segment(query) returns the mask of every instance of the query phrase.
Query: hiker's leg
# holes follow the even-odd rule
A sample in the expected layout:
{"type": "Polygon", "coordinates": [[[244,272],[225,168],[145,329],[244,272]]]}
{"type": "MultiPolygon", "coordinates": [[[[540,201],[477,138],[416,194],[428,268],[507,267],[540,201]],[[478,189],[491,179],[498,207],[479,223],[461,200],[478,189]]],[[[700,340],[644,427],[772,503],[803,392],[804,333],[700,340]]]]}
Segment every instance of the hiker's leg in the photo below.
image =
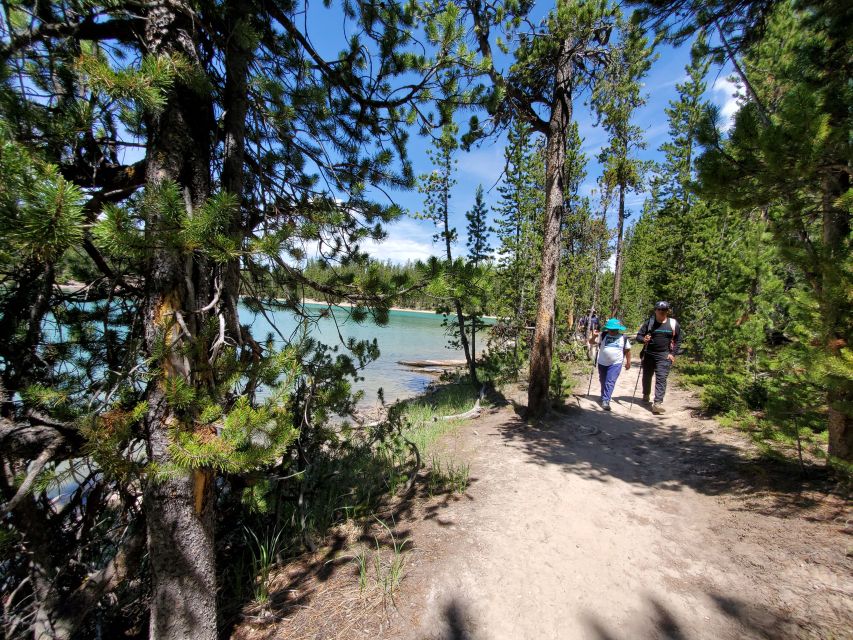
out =
{"type": "Polygon", "coordinates": [[[651,392],[651,384],[652,376],[655,371],[655,360],[653,356],[647,353],[643,356],[642,365],[642,386],[643,396],[649,396],[651,392]]]}
{"type": "Polygon", "coordinates": [[[611,399],[615,386],[621,370],[621,363],[617,363],[606,368],[606,377],[602,386],[603,389],[602,394],[602,400],[609,402],[611,399]]]}
{"type": "Polygon", "coordinates": [[[607,367],[603,365],[597,364],[599,381],[600,385],[602,400],[604,399],[605,382],[606,382],[607,367]]]}
{"type": "Polygon", "coordinates": [[[655,404],[659,404],[663,402],[666,391],[667,379],[671,367],[671,363],[667,356],[657,359],[655,370],[655,404]]]}

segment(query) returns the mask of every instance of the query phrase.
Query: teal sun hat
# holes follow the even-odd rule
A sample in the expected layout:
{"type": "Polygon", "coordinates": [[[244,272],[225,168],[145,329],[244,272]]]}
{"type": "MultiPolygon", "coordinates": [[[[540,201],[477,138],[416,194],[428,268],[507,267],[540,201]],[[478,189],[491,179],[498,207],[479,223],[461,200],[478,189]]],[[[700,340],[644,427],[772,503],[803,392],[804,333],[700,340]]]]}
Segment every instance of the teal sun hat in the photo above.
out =
{"type": "Polygon", "coordinates": [[[609,318],[602,329],[606,330],[610,330],[625,331],[626,327],[616,318],[609,318]]]}

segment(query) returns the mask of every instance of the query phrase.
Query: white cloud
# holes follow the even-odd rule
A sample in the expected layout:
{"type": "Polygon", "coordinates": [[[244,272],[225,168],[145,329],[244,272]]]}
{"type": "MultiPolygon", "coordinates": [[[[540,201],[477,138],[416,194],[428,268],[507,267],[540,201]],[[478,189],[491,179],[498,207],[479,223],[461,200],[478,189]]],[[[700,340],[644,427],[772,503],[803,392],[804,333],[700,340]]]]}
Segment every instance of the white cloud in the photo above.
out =
{"type": "Polygon", "coordinates": [[[714,96],[714,100],[720,108],[720,112],[724,122],[722,127],[724,131],[728,131],[734,124],[734,117],[741,106],[741,94],[736,83],[729,78],[718,78],[714,83],[712,89],[714,96]]]}
{"type": "Polygon", "coordinates": [[[374,258],[383,261],[390,261],[394,263],[401,263],[411,260],[425,260],[434,255],[439,255],[439,248],[435,246],[432,240],[433,231],[426,223],[422,223],[409,219],[403,219],[387,226],[387,238],[380,242],[371,241],[364,244],[363,249],[374,258]]]}

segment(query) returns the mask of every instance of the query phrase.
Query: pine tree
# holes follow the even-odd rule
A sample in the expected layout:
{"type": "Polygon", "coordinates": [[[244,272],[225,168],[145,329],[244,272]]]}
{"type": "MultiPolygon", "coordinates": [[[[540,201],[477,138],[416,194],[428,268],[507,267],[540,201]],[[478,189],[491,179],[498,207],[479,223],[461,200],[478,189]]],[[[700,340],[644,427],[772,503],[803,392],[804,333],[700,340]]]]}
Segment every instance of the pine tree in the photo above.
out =
{"type": "MultiPolygon", "coordinates": [[[[239,320],[238,301],[257,313],[279,308],[301,314],[304,287],[352,302],[354,318],[384,320],[398,282],[383,282],[373,270],[314,282],[299,267],[313,246],[330,266],[367,262],[359,243],[383,235],[382,226],[401,211],[368,198],[372,187],[411,187],[414,179],[404,149],[410,125],[431,126],[435,96],[465,97],[449,64],[461,36],[456,11],[439,11],[422,18],[416,7],[399,3],[348,2],[343,21],[361,35],[341,39],[343,51],[328,61],[312,46],[300,2],[175,2],[165,4],[99,3],[21,3],[7,6],[0,52],[0,176],[0,326],[5,336],[0,347],[0,491],[7,517],[2,582],[19,591],[5,611],[12,624],[29,625],[34,637],[68,638],[82,634],[103,597],[150,594],[150,636],[158,638],[217,638],[216,511],[227,501],[241,502],[248,475],[275,469],[280,478],[292,459],[301,464],[329,442],[323,424],[332,412],[346,415],[354,408],[350,380],[378,353],[374,343],[347,344],[347,356],[309,340],[264,339],[239,320]],[[56,285],[69,255],[98,276],[74,292],[56,285]],[[63,509],[54,509],[48,491],[66,486],[69,475],[77,479],[63,509]],[[412,34],[426,33],[432,58],[412,34]],[[128,149],[140,160],[122,164],[128,149]]],[[[118,626],[139,623],[113,616],[118,626]]]]}
{"type": "Polygon", "coordinates": [[[572,106],[575,95],[607,63],[609,34],[615,25],[618,10],[607,2],[599,0],[580,4],[560,0],[544,21],[544,28],[529,32],[518,32],[530,7],[513,3],[503,7],[503,11],[490,11],[479,1],[469,3],[476,31],[479,49],[495,86],[495,97],[501,99],[496,105],[493,99],[490,105],[500,121],[509,119],[510,114],[522,118],[545,137],[545,203],[542,259],[536,323],[531,352],[527,410],[532,415],[540,415],[548,410],[548,396],[554,347],[556,300],[561,245],[560,238],[564,200],[562,180],[569,127],[572,121],[572,106]],[[490,34],[494,26],[510,24],[509,41],[518,42],[513,66],[507,77],[500,75],[494,67],[490,34]]]}
{"type": "Polygon", "coordinates": [[[622,315],[620,292],[623,263],[623,243],[624,225],[627,215],[625,208],[626,194],[643,190],[644,176],[649,164],[636,158],[636,152],[645,148],[642,129],[631,122],[634,114],[646,101],[641,92],[642,86],[641,81],[648,71],[652,62],[652,50],[641,30],[636,24],[630,23],[622,28],[623,40],[613,53],[613,59],[604,78],[597,83],[593,91],[593,103],[610,138],[608,146],[601,150],[598,161],[603,165],[602,187],[609,193],[616,193],[618,199],[614,278],[610,314],[615,317],[622,315]]]}
{"type": "Polygon", "coordinates": [[[580,188],[586,177],[587,158],[581,149],[583,141],[580,136],[577,123],[573,123],[569,132],[563,181],[565,186],[565,210],[562,233],[563,243],[561,266],[564,276],[558,289],[558,299],[565,305],[566,325],[570,330],[574,327],[578,309],[590,310],[594,305],[593,298],[594,281],[598,267],[599,225],[593,218],[589,198],[580,196],[580,188]]]}
{"type": "Polygon", "coordinates": [[[853,411],[849,410],[853,389],[848,342],[853,327],[849,293],[853,288],[850,248],[851,192],[848,166],[851,155],[850,87],[843,69],[850,69],[846,33],[850,10],[846,4],[831,2],[796,9],[791,3],[781,3],[768,19],[764,36],[747,50],[741,63],[752,80],[749,98],[738,113],[728,141],[711,129],[704,140],[707,150],[699,162],[699,181],[707,195],[723,199],[736,208],[763,210],[783,257],[797,268],[810,289],[810,296],[821,317],[803,313],[799,314],[819,337],[822,349],[809,355],[809,366],[823,373],[830,456],[846,461],[853,460],[853,411]]]}
{"type": "Polygon", "coordinates": [[[482,185],[478,185],[475,194],[475,201],[471,210],[466,212],[467,228],[467,235],[466,244],[468,248],[467,260],[477,267],[491,259],[491,249],[489,242],[488,210],[485,205],[482,185]]]}
{"type": "Polygon", "coordinates": [[[669,140],[659,147],[666,157],[654,181],[654,213],[657,231],[666,240],[657,247],[660,263],[670,266],[666,269],[652,269],[648,277],[648,282],[659,298],[670,302],[677,311],[680,321],[691,328],[690,335],[703,345],[707,326],[711,284],[715,267],[713,245],[721,227],[718,216],[726,215],[723,206],[698,199],[691,188],[695,178],[695,161],[698,153],[700,124],[707,118],[708,107],[702,98],[707,86],[704,80],[710,64],[705,41],[700,35],[692,49],[691,62],[686,68],[687,81],[676,84],[678,99],[671,102],[665,111],[669,122],[669,140]]]}
{"type": "Polygon", "coordinates": [[[533,143],[530,126],[517,119],[511,123],[508,135],[508,143],[504,151],[505,163],[503,180],[498,188],[499,200],[494,230],[499,242],[497,250],[498,281],[496,285],[496,313],[512,324],[513,352],[510,367],[514,376],[518,375],[521,362],[525,359],[526,327],[533,322],[538,291],[536,275],[541,255],[541,235],[537,233],[544,208],[544,170],[541,144],[533,143]]]}
{"type": "MultiPolygon", "coordinates": [[[[489,242],[488,210],[485,205],[482,185],[479,185],[475,193],[475,201],[472,209],[466,212],[467,226],[467,241],[468,251],[465,272],[462,279],[463,298],[466,307],[471,336],[471,351],[474,362],[473,374],[476,374],[476,337],[479,331],[485,327],[482,318],[489,301],[490,287],[487,278],[489,262],[491,258],[491,249],[489,242]]],[[[473,379],[477,385],[477,375],[472,375],[473,379]]]]}
{"type": "MultiPolygon", "coordinates": [[[[425,197],[425,210],[416,216],[433,222],[440,230],[434,237],[434,241],[442,241],[445,246],[445,274],[451,282],[451,291],[449,301],[456,316],[456,322],[453,334],[462,346],[472,383],[477,386],[475,355],[470,348],[462,301],[458,286],[453,286],[460,281],[458,272],[463,265],[455,264],[452,254],[452,245],[458,238],[456,229],[450,226],[450,208],[451,190],[456,182],[454,176],[456,161],[454,154],[458,147],[456,138],[457,128],[451,124],[443,126],[441,136],[434,141],[434,148],[428,154],[435,168],[432,173],[422,176],[419,190],[425,197]]],[[[439,308],[447,317],[449,309],[439,308]]]]}

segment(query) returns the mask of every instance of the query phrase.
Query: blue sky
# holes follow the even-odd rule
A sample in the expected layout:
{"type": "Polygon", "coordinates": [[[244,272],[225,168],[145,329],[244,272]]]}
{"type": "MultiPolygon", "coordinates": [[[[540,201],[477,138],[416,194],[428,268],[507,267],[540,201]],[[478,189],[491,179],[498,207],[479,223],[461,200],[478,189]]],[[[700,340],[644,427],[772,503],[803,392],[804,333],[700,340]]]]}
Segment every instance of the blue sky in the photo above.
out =
{"type": "MultiPolygon", "coordinates": [[[[645,132],[647,148],[638,155],[643,159],[661,160],[664,155],[657,150],[667,137],[668,128],[665,110],[669,101],[677,97],[675,85],[685,79],[684,67],[689,63],[689,44],[678,48],[663,45],[657,49],[658,58],[645,79],[646,105],[637,112],[636,122],[645,132]]],[[[486,192],[486,202],[491,207],[498,199],[496,184],[502,174],[505,136],[485,141],[469,152],[458,151],[457,181],[451,200],[451,223],[461,235],[456,250],[464,253],[465,212],[471,208],[477,186],[482,184],[486,192]]],[[[443,247],[431,239],[436,230],[431,223],[406,216],[388,227],[388,238],[380,244],[368,246],[368,251],[377,258],[397,262],[426,258],[431,255],[442,255],[443,247]]],[[[595,119],[584,102],[586,96],[580,96],[575,105],[575,113],[583,140],[583,149],[589,159],[587,178],[582,187],[582,195],[589,195],[595,188],[600,168],[595,158],[606,141],[606,132],[595,126],[595,119]]],[[[729,70],[712,67],[706,80],[708,85],[706,98],[720,107],[724,129],[737,110],[736,87],[729,80],[729,70]]],[[[416,174],[420,175],[432,169],[426,154],[430,142],[413,134],[409,151],[416,174]]],[[[392,192],[395,202],[410,212],[422,210],[423,196],[415,191],[403,192],[392,192]]],[[[645,194],[631,194],[625,202],[634,220],[640,213],[645,194]]],[[[543,15],[551,3],[540,3],[538,15],[543,15]]],[[[319,42],[320,48],[334,47],[332,42],[319,42]]],[[[464,130],[467,114],[461,118],[460,129],[464,130]]]]}
{"type": "MultiPolygon", "coordinates": [[[[668,127],[664,109],[677,95],[675,85],[685,79],[684,67],[689,63],[689,44],[678,48],[662,46],[657,49],[658,56],[645,80],[646,105],[637,112],[636,122],[645,132],[647,148],[638,155],[643,159],[661,160],[664,155],[657,150],[666,139],[668,127]]],[[[477,186],[484,185],[486,204],[490,207],[490,219],[495,215],[492,209],[498,198],[496,184],[502,175],[505,135],[486,140],[468,152],[459,151],[455,186],[451,200],[451,224],[457,228],[460,238],[455,251],[464,254],[465,212],[471,208],[477,186]]],[[[431,240],[437,229],[430,223],[407,215],[387,227],[388,238],[378,244],[369,244],[364,248],[376,258],[396,262],[425,259],[432,255],[443,255],[443,246],[431,240]]],[[[303,24],[313,44],[322,55],[334,59],[342,47],[341,29],[342,15],[338,4],[333,1],[330,8],[323,7],[321,2],[311,3],[303,24]]],[[[595,188],[600,169],[595,157],[606,142],[606,133],[595,125],[594,117],[584,103],[586,96],[579,96],[574,107],[583,142],[583,149],[589,159],[586,182],[582,186],[582,195],[589,195],[595,188]]],[[[730,70],[712,67],[706,80],[708,87],[706,98],[720,107],[724,129],[737,110],[736,86],[728,80],[730,70]]],[[[417,176],[431,171],[432,167],[426,154],[431,142],[413,133],[410,139],[409,154],[417,176]]],[[[395,202],[412,214],[423,208],[423,196],[414,190],[389,192],[395,202]]],[[[639,215],[646,194],[630,194],[625,202],[632,215],[629,224],[639,215]]],[[[545,15],[553,3],[540,1],[533,14],[537,19],[545,15]]],[[[142,152],[130,148],[123,161],[133,163],[142,152]]],[[[469,113],[460,116],[460,129],[464,132],[469,113]]],[[[509,65],[509,56],[497,58],[498,65],[509,65]]]]}

